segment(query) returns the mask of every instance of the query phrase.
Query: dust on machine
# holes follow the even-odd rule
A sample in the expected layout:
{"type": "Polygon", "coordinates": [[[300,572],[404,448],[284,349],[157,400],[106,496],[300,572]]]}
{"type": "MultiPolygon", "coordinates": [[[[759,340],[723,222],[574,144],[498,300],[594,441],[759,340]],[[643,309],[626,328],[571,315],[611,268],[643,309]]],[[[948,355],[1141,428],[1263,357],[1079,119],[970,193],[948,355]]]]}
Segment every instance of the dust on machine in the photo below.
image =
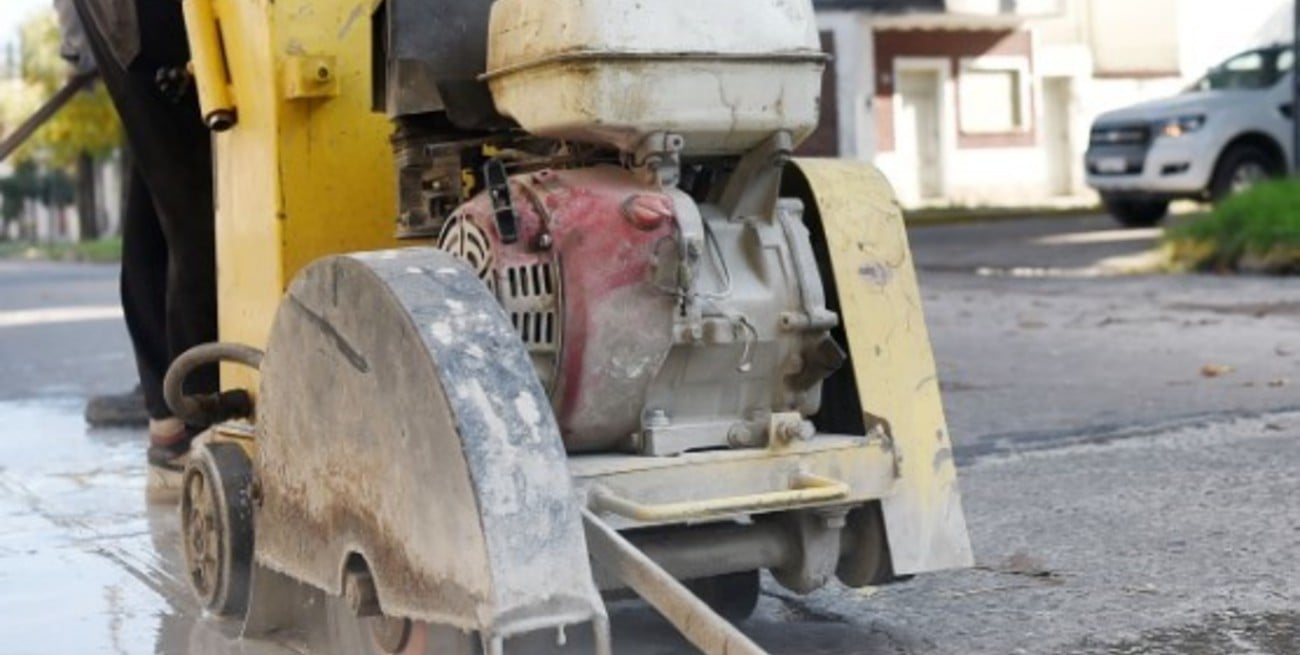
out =
{"type": "Polygon", "coordinates": [[[213,427],[186,470],[181,507],[188,578],[209,611],[242,620],[245,638],[299,641],[317,653],[615,653],[605,600],[639,595],[705,654],[764,652],[734,625],[755,611],[762,570],[791,592],[810,594],[835,581],[853,587],[898,583],[916,574],[970,565],[971,556],[917,283],[900,213],[888,183],[865,162],[797,159],[793,151],[816,128],[824,66],[811,0],[385,0],[376,4],[351,0],[184,0],[203,117],[216,134],[222,344],[202,345],[185,364],[223,360],[226,397],[252,401],[213,427]]]}

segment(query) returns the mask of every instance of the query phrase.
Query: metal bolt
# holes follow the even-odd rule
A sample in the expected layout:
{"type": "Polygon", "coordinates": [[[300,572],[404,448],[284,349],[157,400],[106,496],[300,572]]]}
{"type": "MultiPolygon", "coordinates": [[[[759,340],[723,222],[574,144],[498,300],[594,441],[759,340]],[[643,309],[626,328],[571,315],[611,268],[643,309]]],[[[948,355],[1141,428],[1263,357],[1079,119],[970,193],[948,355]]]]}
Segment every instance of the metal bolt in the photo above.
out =
{"type": "Polygon", "coordinates": [[[787,443],[798,441],[807,440],[812,437],[815,430],[811,424],[805,421],[788,422],[781,425],[778,429],[778,436],[782,442],[787,443]]]}
{"type": "Polygon", "coordinates": [[[659,427],[666,427],[670,425],[671,421],[666,411],[659,408],[649,409],[646,415],[644,422],[645,426],[650,428],[659,427]]]}
{"type": "Polygon", "coordinates": [[[326,66],[322,65],[317,68],[316,73],[317,79],[321,81],[327,81],[330,77],[331,73],[330,69],[326,66]]]}

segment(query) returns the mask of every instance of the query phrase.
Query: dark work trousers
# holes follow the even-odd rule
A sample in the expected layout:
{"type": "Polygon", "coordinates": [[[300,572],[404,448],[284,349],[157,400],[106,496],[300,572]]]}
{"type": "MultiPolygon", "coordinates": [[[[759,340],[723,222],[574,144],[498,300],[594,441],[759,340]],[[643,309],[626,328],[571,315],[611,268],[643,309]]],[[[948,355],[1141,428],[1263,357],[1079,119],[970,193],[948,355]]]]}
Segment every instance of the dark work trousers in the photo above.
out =
{"type": "MultiPolygon", "coordinates": [[[[121,35],[109,34],[88,6],[106,0],[76,0],[76,5],[103,82],[120,117],[132,155],[132,178],[123,218],[122,303],[149,415],[156,419],[172,416],[163,398],[162,382],[172,359],[192,346],[217,340],[216,277],[211,139],[201,120],[196,96],[192,89],[176,99],[163,94],[154,79],[160,68],[185,65],[184,30],[180,2],[160,0],[138,1],[139,28],[149,35],[139,41],[139,52],[127,66],[114,56],[107,44],[121,35]]],[[[187,393],[209,393],[218,390],[216,367],[194,373],[187,383],[187,393]]]]}

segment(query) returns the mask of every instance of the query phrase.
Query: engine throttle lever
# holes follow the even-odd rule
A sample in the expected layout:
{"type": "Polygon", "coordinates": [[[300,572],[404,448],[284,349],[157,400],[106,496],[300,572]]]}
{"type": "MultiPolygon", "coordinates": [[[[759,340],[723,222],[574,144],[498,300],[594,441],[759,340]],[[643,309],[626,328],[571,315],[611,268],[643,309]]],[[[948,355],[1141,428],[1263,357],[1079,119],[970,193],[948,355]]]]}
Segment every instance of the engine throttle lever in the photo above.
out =
{"type": "Polygon", "coordinates": [[[500,159],[492,158],[485,163],[483,169],[485,185],[492,203],[496,223],[501,241],[506,244],[513,244],[519,240],[518,218],[512,203],[509,184],[509,178],[504,165],[500,159]]]}

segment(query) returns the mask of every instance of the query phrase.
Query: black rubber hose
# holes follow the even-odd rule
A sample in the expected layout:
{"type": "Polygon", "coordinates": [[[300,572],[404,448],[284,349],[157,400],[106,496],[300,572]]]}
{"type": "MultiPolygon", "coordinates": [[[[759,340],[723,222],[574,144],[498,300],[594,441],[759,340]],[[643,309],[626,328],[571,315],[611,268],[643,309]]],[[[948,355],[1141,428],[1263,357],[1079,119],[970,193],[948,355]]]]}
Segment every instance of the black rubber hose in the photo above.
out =
{"type": "Polygon", "coordinates": [[[186,395],[183,390],[184,382],[192,372],[202,366],[226,362],[234,362],[256,370],[260,368],[264,353],[260,350],[247,345],[216,342],[195,346],[176,358],[167,371],[163,384],[164,399],[175,416],[190,425],[204,426],[234,418],[242,418],[252,416],[253,409],[251,395],[243,389],[214,394],[200,395],[186,395]]]}

